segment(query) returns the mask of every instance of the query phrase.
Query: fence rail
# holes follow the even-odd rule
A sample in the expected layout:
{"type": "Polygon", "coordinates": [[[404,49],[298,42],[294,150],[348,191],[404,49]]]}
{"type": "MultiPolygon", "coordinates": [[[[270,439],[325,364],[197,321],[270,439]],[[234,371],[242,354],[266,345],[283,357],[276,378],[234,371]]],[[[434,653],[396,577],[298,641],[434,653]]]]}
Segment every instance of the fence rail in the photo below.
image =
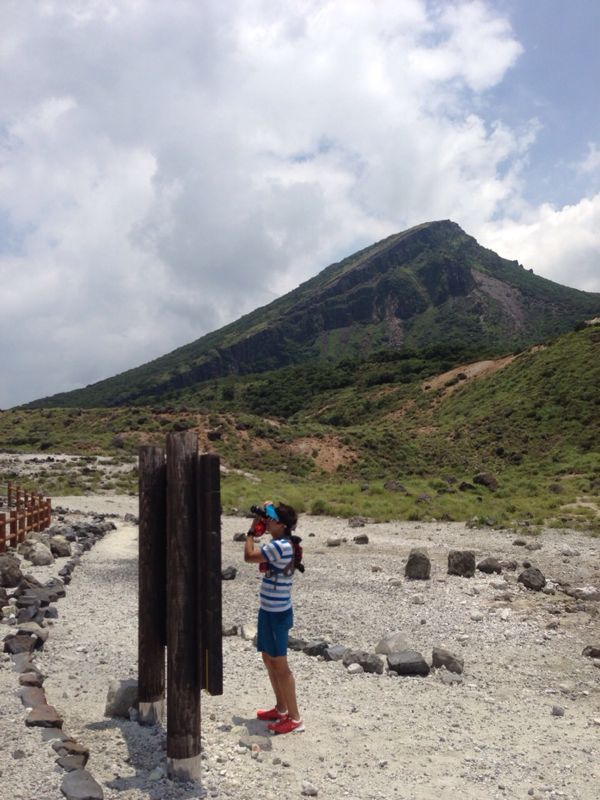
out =
{"type": "Polygon", "coordinates": [[[51,499],[38,493],[28,492],[20,486],[8,482],[6,495],[0,497],[0,553],[4,552],[8,546],[15,547],[24,540],[28,533],[34,531],[38,532],[46,529],[51,523],[51,499]]]}

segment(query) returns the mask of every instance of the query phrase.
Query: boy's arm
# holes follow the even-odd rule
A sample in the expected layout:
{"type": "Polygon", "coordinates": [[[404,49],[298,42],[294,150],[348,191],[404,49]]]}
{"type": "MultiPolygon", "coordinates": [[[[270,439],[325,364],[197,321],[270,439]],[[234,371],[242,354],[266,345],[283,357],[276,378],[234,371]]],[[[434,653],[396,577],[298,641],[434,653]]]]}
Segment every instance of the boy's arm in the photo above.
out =
{"type": "Polygon", "coordinates": [[[252,530],[246,535],[244,550],[244,558],[245,562],[254,563],[261,563],[267,561],[259,545],[259,549],[255,549],[255,544],[256,540],[254,536],[252,530]]]}

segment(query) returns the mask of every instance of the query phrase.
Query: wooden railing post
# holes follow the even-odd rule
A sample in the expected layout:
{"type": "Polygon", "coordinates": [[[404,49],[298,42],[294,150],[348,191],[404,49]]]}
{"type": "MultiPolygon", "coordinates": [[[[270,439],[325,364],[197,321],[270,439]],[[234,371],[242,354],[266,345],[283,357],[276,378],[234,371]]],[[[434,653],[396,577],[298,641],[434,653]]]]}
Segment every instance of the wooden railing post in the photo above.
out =
{"type": "Polygon", "coordinates": [[[19,513],[17,509],[10,509],[9,514],[9,546],[16,547],[18,539],[18,515],[19,513]]]}
{"type": "Polygon", "coordinates": [[[153,446],[144,446],[139,449],[139,595],[138,680],[139,724],[157,724],[162,722],[164,715],[166,623],[166,470],[164,449],[153,446]]]}
{"type": "Polygon", "coordinates": [[[170,776],[185,780],[201,780],[200,695],[198,615],[196,568],[198,555],[196,493],[197,435],[191,432],[169,434],[167,438],[167,686],[168,693],[167,712],[167,757],[170,776]]]}
{"type": "Polygon", "coordinates": [[[6,513],[2,512],[0,514],[0,553],[4,552],[6,548],[6,513]]]}

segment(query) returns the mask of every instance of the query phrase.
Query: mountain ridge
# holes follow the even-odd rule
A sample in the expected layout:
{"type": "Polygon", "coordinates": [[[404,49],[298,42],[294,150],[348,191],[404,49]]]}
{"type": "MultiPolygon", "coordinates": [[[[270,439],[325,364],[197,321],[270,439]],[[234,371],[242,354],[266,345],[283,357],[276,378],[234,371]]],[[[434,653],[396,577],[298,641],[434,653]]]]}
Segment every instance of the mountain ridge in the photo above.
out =
{"type": "Polygon", "coordinates": [[[499,355],[568,330],[584,318],[600,312],[600,297],[548,281],[482,247],[451,220],[423,223],[375,243],[322,270],[289,293],[227,325],[154,360],[84,388],[33,401],[24,407],[76,406],[89,407],[152,403],[174,392],[223,376],[251,374],[307,362],[339,359],[379,349],[422,348],[451,341],[479,352],[499,355]]]}

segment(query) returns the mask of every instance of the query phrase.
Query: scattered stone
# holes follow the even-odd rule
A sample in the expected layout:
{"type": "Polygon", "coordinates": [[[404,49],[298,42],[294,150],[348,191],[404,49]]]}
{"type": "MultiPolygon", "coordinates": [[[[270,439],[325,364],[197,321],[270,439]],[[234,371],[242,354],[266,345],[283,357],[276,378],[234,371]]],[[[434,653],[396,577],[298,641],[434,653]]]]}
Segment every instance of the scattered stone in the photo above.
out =
{"type": "Polygon", "coordinates": [[[348,650],[344,655],[342,659],[344,666],[348,667],[352,664],[359,664],[365,672],[371,673],[382,674],[384,669],[384,663],[377,655],[361,651],[348,650]]]}
{"type": "Polygon", "coordinates": [[[521,572],[518,578],[518,582],[522,583],[525,587],[535,591],[541,591],[546,584],[546,580],[542,572],[538,568],[530,567],[521,572]]]}
{"type": "Polygon", "coordinates": [[[222,580],[234,580],[237,574],[237,570],[234,566],[229,566],[222,570],[221,574],[222,580]]]}
{"type": "Polygon", "coordinates": [[[363,533],[353,537],[353,541],[355,544],[362,545],[367,544],[369,543],[369,539],[367,533],[363,533]]]}
{"type": "Polygon", "coordinates": [[[67,773],[61,784],[61,793],[69,800],[103,800],[104,796],[101,786],[96,782],[91,773],[84,769],[79,769],[67,773]]]}
{"type": "Polygon", "coordinates": [[[470,615],[470,619],[473,621],[478,622],[482,621],[484,619],[484,615],[480,612],[476,611],[472,611],[470,615]]]}
{"type": "Polygon", "coordinates": [[[256,624],[250,623],[244,623],[240,629],[240,634],[242,639],[249,641],[253,641],[257,634],[257,628],[256,624]]]}
{"type": "Polygon", "coordinates": [[[401,652],[391,653],[387,655],[388,667],[390,671],[403,676],[421,676],[426,677],[431,669],[420,652],[413,650],[407,650],[401,652]]]}
{"type": "Polygon", "coordinates": [[[512,542],[513,546],[525,547],[527,543],[525,539],[519,538],[517,538],[512,542]]]}
{"type": "Polygon", "coordinates": [[[542,549],[542,545],[541,542],[535,541],[531,541],[526,544],[525,548],[529,551],[537,551],[542,549]]]}
{"type": "Polygon", "coordinates": [[[109,685],[104,713],[105,717],[116,717],[129,718],[129,708],[133,706],[135,708],[138,704],[138,683],[136,679],[127,679],[123,680],[112,680],[109,685]]]}
{"type": "Polygon", "coordinates": [[[560,717],[564,716],[565,712],[564,708],[560,706],[556,705],[552,705],[552,715],[560,717]]]}
{"type": "Polygon", "coordinates": [[[431,561],[426,551],[420,548],[414,548],[410,551],[405,568],[405,576],[410,579],[415,580],[429,580],[431,572],[431,561]]]}
{"type": "Polygon", "coordinates": [[[223,637],[234,636],[238,636],[238,626],[234,624],[229,626],[222,626],[222,633],[223,637]]]}
{"type": "Polygon", "coordinates": [[[458,674],[462,674],[464,667],[464,660],[461,658],[442,648],[434,647],[432,653],[432,667],[435,668],[443,667],[449,671],[458,674]]]}
{"type": "Polygon", "coordinates": [[[455,550],[451,550],[448,555],[448,566],[447,573],[453,575],[458,575],[464,577],[473,577],[475,573],[475,557],[474,552],[469,550],[463,551],[455,550]]]}
{"type": "Polygon", "coordinates": [[[39,542],[35,542],[30,549],[25,557],[35,566],[46,566],[54,563],[54,557],[49,547],[39,542]]]}
{"type": "Polygon", "coordinates": [[[487,574],[491,574],[494,573],[499,574],[502,572],[502,568],[500,562],[497,558],[491,557],[487,557],[479,562],[477,565],[477,570],[487,574]]]}
{"type": "Polygon", "coordinates": [[[393,632],[381,639],[375,647],[375,653],[385,655],[396,652],[406,651],[410,649],[405,636],[402,632],[393,632]]]}
{"type": "Polygon", "coordinates": [[[55,557],[70,557],[72,553],[71,549],[71,545],[63,535],[57,535],[50,538],[49,545],[51,553],[55,557]]]}
{"type": "Polygon", "coordinates": [[[255,747],[257,747],[261,750],[272,750],[272,743],[270,737],[254,734],[245,733],[241,736],[238,742],[239,746],[251,750],[255,747]]]}
{"type": "Polygon", "coordinates": [[[26,726],[31,727],[58,728],[62,728],[63,724],[63,720],[53,706],[47,705],[40,705],[32,709],[25,721],[26,726]]]}
{"type": "Polygon", "coordinates": [[[589,645],[583,648],[582,654],[583,656],[593,658],[600,658],[600,645],[589,645]]]}
{"type": "Polygon", "coordinates": [[[330,645],[327,641],[323,640],[311,640],[302,648],[304,653],[309,656],[317,657],[318,656],[324,656],[326,651],[330,645]]]}
{"type": "Polygon", "coordinates": [[[301,785],[301,794],[304,796],[318,796],[318,789],[310,781],[304,780],[301,785]]]}
{"type": "Polygon", "coordinates": [[[559,551],[562,556],[569,557],[575,557],[580,555],[580,552],[578,550],[574,549],[568,544],[562,546],[559,551]]]}
{"type": "Polygon", "coordinates": [[[331,537],[326,540],[326,546],[329,547],[336,547],[340,546],[342,542],[341,538],[337,537],[331,537]]]}
{"type": "Polygon", "coordinates": [[[473,477],[473,482],[478,485],[481,485],[491,490],[491,491],[495,491],[498,487],[498,482],[495,476],[489,473],[479,473],[473,477]]]}
{"type": "Polygon", "coordinates": [[[438,672],[439,680],[444,684],[449,686],[463,683],[463,676],[448,671],[444,669],[438,672]]]}
{"type": "Polygon", "coordinates": [[[301,652],[303,651],[307,644],[306,640],[296,637],[290,635],[288,638],[288,649],[296,651],[301,652]]]}
{"type": "Polygon", "coordinates": [[[242,532],[238,532],[233,535],[233,541],[236,542],[245,542],[246,538],[246,533],[242,532]]]}
{"type": "Polygon", "coordinates": [[[347,668],[347,672],[350,674],[359,674],[364,673],[364,669],[361,665],[357,663],[352,663],[354,664],[349,664],[347,668]]]}
{"type": "Polygon", "coordinates": [[[360,516],[351,517],[348,521],[348,525],[352,528],[363,527],[366,525],[368,520],[364,517],[360,516]]]}
{"type": "Polygon", "coordinates": [[[566,594],[576,599],[582,600],[593,601],[600,600],[600,588],[592,586],[587,586],[583,587],[566,587],[562,589],[566,594]]]}
{"type": "Polygon", "coordinates": [[[395,480],[388,480],[383,484],[383,488],[387,491],[394,492],[402,492],[406,493],[407,491],[405,487],[402,484],[395,480]]]}
{"type": "Polygon", "coordinates": [[[337,661],[342,660],[349,649],[342,645],[333,645],[326,648],[323,654],[325,661],[337,661]]]}
{"type": "Polygon", "coordinates": [[[23,577],[20,567],[20,560],[9,554],[0,554],[0,586],[10,588],[17,587],[23,577]]]}

